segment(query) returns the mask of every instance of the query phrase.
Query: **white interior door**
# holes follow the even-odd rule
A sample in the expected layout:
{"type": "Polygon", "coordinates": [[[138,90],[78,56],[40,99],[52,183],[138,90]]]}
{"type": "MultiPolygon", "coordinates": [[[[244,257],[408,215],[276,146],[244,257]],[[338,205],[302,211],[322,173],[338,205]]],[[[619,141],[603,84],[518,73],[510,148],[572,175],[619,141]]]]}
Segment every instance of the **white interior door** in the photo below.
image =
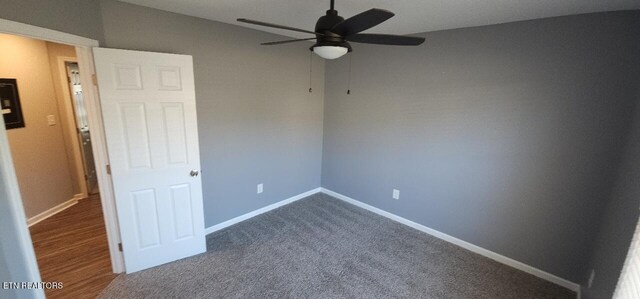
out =
{"type": "Polygon", "coordinates": [[[206,251],[204,226],[201,179],[198,174],[200,166],[192,56],[100,48],[94,48],[94,56],[109,157],[122,243],[126,272],[130,273],[200,253],[206,251]]]}

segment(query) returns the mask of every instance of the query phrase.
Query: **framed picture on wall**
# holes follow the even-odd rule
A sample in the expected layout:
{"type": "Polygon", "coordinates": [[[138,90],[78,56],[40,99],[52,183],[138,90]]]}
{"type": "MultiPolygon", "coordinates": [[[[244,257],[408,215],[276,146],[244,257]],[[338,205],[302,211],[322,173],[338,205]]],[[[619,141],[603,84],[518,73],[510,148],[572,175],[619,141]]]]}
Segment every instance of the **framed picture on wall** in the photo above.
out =
{"type": "Polygon", "coordinates": [[[17,84],[17,80],[15,79],[0,78],[0,98],[1,110],[5,123],[6,129],[12,129],[25,127],[25,124],[21,108],[17,84]]]}

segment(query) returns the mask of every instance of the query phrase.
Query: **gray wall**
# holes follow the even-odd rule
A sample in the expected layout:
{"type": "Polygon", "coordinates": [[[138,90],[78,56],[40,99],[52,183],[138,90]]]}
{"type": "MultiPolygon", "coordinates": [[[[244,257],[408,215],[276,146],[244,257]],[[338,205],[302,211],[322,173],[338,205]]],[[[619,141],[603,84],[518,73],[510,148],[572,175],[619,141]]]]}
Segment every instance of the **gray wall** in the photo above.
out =
{"type": "Polygon", "coordinates": [[[102,41],[102,25],[100,17],[100,9],[98,0],[48,0],[44,1],[40,0],[0,0],[0,18],[33,25],[65,32],[97,40],[102,41]]]}
{"type": "Polygon", "coordinates": [[[624,154],[624,159],[617,176],[617,180],[611,196],[611,200],[605,212],[600,232],[589,267],[594,269],[596,274],[591,288],[586,288],[589,271],[584,276],[583,298],[611,298],[625,260],[638,219],[640,204],[640,92],[638,92],[638,104],[634,128],[624,154]]]}
{"type": "Polygon", "coordinates": [[[103,1],[83,0],[22,1],[0,0],[0,18],[21,22],[100,40],[101,46],[139,50],[186,54],[194,56],[196,86],[206,226],[210,226],[320,186],[320,179],[324,85],[324,61],[313,56],[313,93],[309,93],[309,43],[300,43],[275,47],[258,46],[260,42],[283,39],[285,37],[225,24],[108,0],[103,1]],[[257,183],[264,183],[265,192],[256,196],[257,183]]]}
{"type": "Polygon", "coordinates": [[[632,64],[630,57],[637,55],[630,43],[640,37],[632,28],[640,26],[638,11],[572,16],[428,33],[426,43],[420,47],[401,48],[354,45],[351,95],[347,95],[348,58],[327,63],[326,78],[322,186],[419,223],[575,282],[582,282],[602,210],[608,198],[635,102],[638,64],[632,64]],[[400,200],[391,199],[392,188],[400,189],[400,200]]]}
{"type": "Polygon", "coordinates": [[[101,5],[106,47],[186,54],[192,55],[194,59],[205,215],[207,227],[320,186],[323,120],[324,62],[317,57],[313,57],[313,93],[309,93],[309,42],[273,47],[259,46],[260,42],[283,39],[284,37],[230,25],[113,1],[103,1],[101,5]],[[264,193],[256,195],[257,183],[264,183],[264,193]]]}

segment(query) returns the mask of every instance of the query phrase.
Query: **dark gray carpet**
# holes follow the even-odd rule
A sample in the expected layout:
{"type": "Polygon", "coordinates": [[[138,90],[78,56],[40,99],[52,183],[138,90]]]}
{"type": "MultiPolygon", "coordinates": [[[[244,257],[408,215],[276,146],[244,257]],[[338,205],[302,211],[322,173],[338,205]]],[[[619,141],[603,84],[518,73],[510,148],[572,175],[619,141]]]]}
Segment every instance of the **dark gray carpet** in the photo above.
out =
{"type": "Polygon", "coordinates": [[[120,275],[100,294],[102,298],[146,298],[150,297],[193,298],[576,298],[576,294],[570,291],[385,218],[323,194],[316,194],[307,198],[253,218],[207,236],[208,252],[200,255],[132,274],[120,275]]]}

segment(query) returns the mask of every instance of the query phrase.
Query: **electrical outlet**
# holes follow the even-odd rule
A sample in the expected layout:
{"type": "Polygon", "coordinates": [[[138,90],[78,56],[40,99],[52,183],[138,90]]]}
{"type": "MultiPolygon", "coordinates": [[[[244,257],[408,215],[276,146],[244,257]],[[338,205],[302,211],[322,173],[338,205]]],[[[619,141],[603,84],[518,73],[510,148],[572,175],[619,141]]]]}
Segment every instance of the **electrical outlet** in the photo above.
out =
{"type": "Polygon", "coordinates": [[[398,200],[400,195],[400,191],[397,189],[393,189],[392,196],[394,199],[398,200]]]}
{"type": "Polygon", "coordinates": [[[595,269],[592,269],[589,277],[588,284],[588,288],[591,288],[594,280],[595,278],[595,269]]]}
{"type": "Polygon", "coordinates": [[[257,187],[257,194],[259,194],[263,193],[263,184],[261,183],[262,184],[258,184],[257,187]]]}

